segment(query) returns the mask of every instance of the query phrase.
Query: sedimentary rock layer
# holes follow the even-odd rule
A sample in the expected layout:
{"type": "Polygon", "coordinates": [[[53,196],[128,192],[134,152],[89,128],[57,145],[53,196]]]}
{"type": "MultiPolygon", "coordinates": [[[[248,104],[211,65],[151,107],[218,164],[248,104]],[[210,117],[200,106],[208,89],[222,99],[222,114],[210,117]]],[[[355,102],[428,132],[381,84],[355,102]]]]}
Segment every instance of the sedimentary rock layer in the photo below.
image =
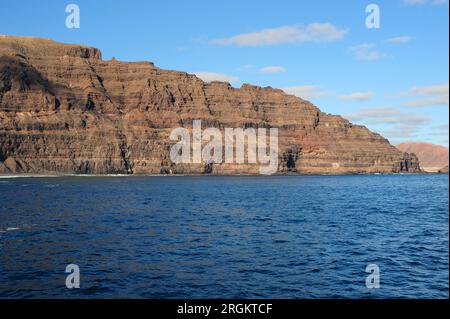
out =
{"type": "Polygon", "coordinates": [[[384,138],[362,126],[354,125],[342,117],[324,113],[308,101],[269,87],[263,88],[246,84],[238,88],[219,82],[206,83],[191,74],[160,69],[149,62],[122,62],[115,60],[103,61],[99,49],[78,45],[61,44],[48,39],[10,36],[0,36],[0,172],[31,173],[91,173],[95,174],[124,173],[129,174],[202,173],[225,174],[258,173],[258,165],[225,164],[175,164],[170,161],[169,151],[174,142],[168,138],[172,128],[183,126],[191,129],[193,120],[200,119],[205,127],[225,128],[272,127],[279,129],[279,163],[278,172],[338,174],[342,173],[415,172],[420,170],[417,158],[413,155],[399,151],[384,138]]]}
{"type": "Polygon", "coordinates": [[[421,168],[428,172],[436,172],[444,167],[449,165],[449,149],[443,146],[425,142],[406,142],[395,146],[400,150],[404,152],[413,153],[419,158],[421,168]]]}

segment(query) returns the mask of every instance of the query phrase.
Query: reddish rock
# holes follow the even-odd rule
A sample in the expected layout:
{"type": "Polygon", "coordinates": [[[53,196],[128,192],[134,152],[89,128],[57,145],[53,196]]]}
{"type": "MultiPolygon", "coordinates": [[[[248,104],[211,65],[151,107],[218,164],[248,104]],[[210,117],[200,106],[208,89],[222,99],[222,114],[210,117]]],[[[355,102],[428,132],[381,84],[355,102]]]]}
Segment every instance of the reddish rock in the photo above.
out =
{"type": "Polygon", "coordinates": [[[77,45],[63,44],[40,38],[0,36],[0,171],[9,171],[14,165],[16,172],[39,173],[55,172],[62,173],[129,173],[142,174],[210,172],[216,174],[258,173],[258,165],[223,164],[210,166],[202,164],[173,165],[169,157],[169,148],[175,142],[168,140],[171,129],[181,126],[191,128],[193,119],[202,119],[202,126],[227,127],[275,127],[279,129],[279,172],[315,174],[419,172],[420,168],[416,157],[398,150],[384,138],[362,126],[354,125],[340,116],[325,114],[309,102],[276,89],[258,87],[246,84],[239,89],[222,82],[205,83],[194,75],[183,72],[162,70],[147,62],[121,62],[116,60],[102,61],[99,49],[77,45]]]}
{"type": "Polygon", "coordinates": [[[440,169],[449,164],[449,152],[448,148],[438,145],[430,143],[424,142],[406,142],[400,144],[396,146],[400,151],[416,154],[419,159],[421,168],[426,171],[431,172],[436,172],[440,169]]]}

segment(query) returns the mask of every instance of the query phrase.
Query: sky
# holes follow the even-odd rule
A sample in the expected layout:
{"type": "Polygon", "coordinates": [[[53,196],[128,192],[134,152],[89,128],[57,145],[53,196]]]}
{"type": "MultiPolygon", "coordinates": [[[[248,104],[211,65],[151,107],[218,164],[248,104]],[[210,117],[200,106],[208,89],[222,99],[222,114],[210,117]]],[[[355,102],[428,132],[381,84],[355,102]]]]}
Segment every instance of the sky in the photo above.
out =
{"type": "Polygon", "coordinates": [[[397,0],[375,1],[352,0],[340,1],[329,0],[301,1],[228,0],[158,1],[64,1],[46,0],[10,1],[0,0],[0,34],[46,37],[59,42],[83,44],[100,48],[105,60],[113,58],[125,61],[151,61],[161,68],[194,73],[206,81],[217,80],[229,81],[236,88],[244,83],[279,88],[309,100],[325,112],[342,115],[356,124],[364,125],[386,137],[393,144],[408,141],[425,141],[449,147],[449,0],[397,0]],[[65,9],[68,4],[76,4],[80,10],[80,28],[67,28],[66,21],[68,14],[65,9]],[[376,4],[379,11],[379,19],[373,20],[373,11],[366,12],[366,6],[376,4]]]}

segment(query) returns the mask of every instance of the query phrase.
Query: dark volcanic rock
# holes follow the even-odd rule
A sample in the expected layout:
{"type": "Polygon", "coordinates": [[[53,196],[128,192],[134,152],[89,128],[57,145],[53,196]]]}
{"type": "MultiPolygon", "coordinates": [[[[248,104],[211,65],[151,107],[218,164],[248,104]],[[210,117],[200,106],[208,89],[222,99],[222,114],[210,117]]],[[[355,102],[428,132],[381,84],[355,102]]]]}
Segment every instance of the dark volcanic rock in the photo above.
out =
{"type": "Polygon", "coordinates": [[[191,129],[193,120],[201,118],[203,126],[228,127],[279,127],[279,172],[341,174],[339,173],[416,172],[420,170],[416,156],[399,151],[384,138],[362,126],[354,125],[342,117],[323,113],[308,101],[286,94],[282,90],[244,85],[238,89],[221,82],[205,83],[194,75],[160,69],[148,62],[127,63],[115,60],[103,61],[99,49],[77,45],[61,44],[45,39],[25,37],[0,36],[0,172],[56,173],[136,173],[140,174],[181,173],[211,173],[215,174],[258,173],[258,165],[223,164],[219,165],[191,164],[174,165],[170,160],[169,149],[174,142],[169,139],[170,130],[181,125],[191,129]]]}
{"type": "Polygon", "coordinates": [[[449,162],[449,152],[448,148],[430,143],[424,142],[405,142],[395,146],[400,150],[404,152],[412,153],[416,154],[419,159],[421,168],[425,171],[430,172],[436,172],[443,167],[448,166],[449,162]]]}
{"type": "Polygon", "coordinates": [[[449,167],[448,165],[438,170],[438,173],[447,174],[449,173],[449,167]]]}

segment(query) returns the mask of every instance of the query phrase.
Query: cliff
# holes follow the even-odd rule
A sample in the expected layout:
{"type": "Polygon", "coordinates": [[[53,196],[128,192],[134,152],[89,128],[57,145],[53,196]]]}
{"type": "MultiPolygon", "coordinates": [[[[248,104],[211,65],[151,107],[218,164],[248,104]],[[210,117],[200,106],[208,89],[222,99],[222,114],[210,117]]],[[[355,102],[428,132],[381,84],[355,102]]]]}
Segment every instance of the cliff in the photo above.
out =
{"type": "Polygon", "coordinates": [[[324,113],[308,101],[286,94],[282,90],[246,85],[238,88],[219,82],[205,83],[195,76],[187,73],[159,69],[149,62],[122,62],[115,60],[103,61],[99,49],[77,45],[62,44],[46,39],[26,37],[0,36],[0,172],[29,173],[93,173],[98,174],[117,173],[140,174],[179,173],[202,173],[206,171],[215,174],[258,173],[257,165],[215,164],[211,168],[203,164],[174,164],[170,161],[169,148],[175,143],[168,138],[172,129],[181,126],[191,128],[193,120],[201,119],[204,126],[225,127],[275,127],[279,129],[279,172],[314,174],[419,172],[420,168],[417,157],[398,150],[384,138],[362,126],[354,125],[342,117],[324,113]]]}
{"type": "Polygon", "coordinates": [[[449,165],[449,151],[446,147],[430,143],[424,142],[406,142],[400,144],[396,146],[400,151],[416,154],[419,159],[421,168],[428,172],[436,172],[440,169],[444,167],[449,165]]]}

